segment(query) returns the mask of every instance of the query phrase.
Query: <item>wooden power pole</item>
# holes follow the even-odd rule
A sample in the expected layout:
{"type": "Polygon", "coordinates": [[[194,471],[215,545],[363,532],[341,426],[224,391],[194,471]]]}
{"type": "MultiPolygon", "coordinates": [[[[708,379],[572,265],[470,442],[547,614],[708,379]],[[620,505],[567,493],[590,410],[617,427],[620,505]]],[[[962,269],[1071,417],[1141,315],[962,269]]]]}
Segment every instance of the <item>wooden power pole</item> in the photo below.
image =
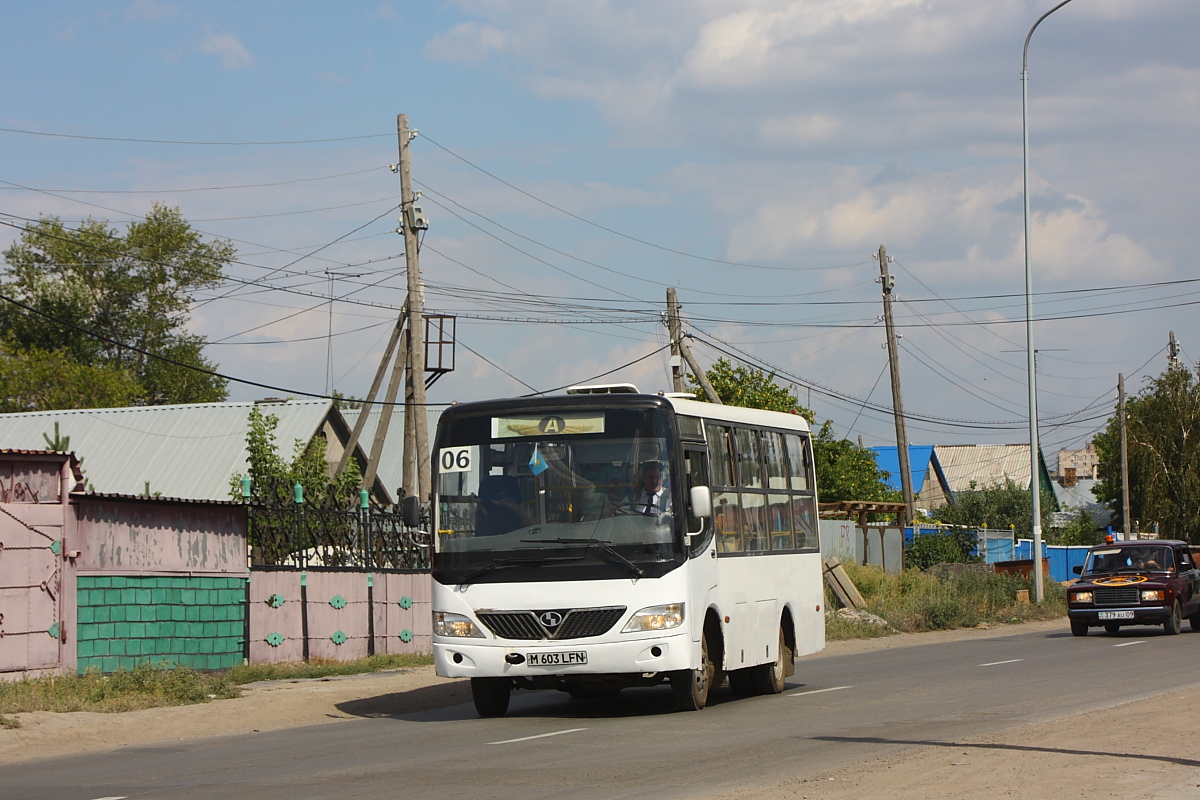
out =
{"type": "Polygon", "coordinates": [[[682,363],[676,366],[676,354],[682,357],[683,362],[686,362],[711,403],[724,404],[704,372],[700,367],[683,336],[679,312],[680,308],[674,287],[667,289],[668,327],[671,342],[673,391],[684,392],[682,363]]]}
{"type": "Polygon", "coordinates": [[[1118,376],[1118,386],[1120,441],[1120,451],[1122,482],[1122,503],[1124,539],[1130,539],[1132,530],[1131,519],[1128,465],[1128,453],[1126,411],[1126,399],[1123,372],[1118,376]]]}
{"type": "Polygon", "coordinates": [[[407,278],[407,348],[405,352],[407,371],[405,386],[404,491],[427,501],[431,487],[427,419],[425,404],[425,353],[423,329],[423,303],[419,269],[417,232],[428,227],[416,206],[412,186],[410,141],[418,134],[409,130],[407,116],[399,113],[397,120],[397,131],[399,147],[399,172],[401,187],[401,231],[404,238],[407,278]]]}
{"type": "Polygon", "coordinates": [[[679,393],[684,392],[683,365],[680,345],[681,337],[681,325],[679,317],[679,304],[675,287],[667,287],[667,319],[670,343],[672,386],[674,392],[679,393]]]}
{"type": "Polygon", "coordinates": [[[892,291],[895,279],[890,275],[885,247],[880,245],[878,255],[881,274],[880,281],[882,285],[884,312],[894,414],[903,500],[906,507],[906,515],[905,524],[911,524],[915,518],[915,507],[903,405],[898,358],[898,343],[893,323],[892,300],[892,291]]]}

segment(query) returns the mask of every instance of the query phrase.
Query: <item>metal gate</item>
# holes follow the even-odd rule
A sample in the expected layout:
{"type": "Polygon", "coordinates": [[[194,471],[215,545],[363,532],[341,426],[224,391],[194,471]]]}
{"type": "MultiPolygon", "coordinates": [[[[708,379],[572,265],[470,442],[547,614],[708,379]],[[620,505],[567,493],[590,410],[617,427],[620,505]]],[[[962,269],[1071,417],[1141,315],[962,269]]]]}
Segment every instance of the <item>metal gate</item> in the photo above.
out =
{"type": "Polygon", "coordinates": [[[0,674],[7,673],[57,669],[61,663],[62,646],[66,632],[62,629],[60,607],[62,584],[62,509],[58,504],[0,503],[0,674]]]}

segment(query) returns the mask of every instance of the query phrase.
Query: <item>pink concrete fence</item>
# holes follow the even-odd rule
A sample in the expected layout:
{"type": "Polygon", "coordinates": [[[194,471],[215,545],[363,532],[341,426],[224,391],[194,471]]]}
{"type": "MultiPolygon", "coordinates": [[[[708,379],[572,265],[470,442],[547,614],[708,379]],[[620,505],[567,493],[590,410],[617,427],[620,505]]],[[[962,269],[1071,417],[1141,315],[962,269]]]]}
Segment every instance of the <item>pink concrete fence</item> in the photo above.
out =
{"type": "Polygon", "coordinates": [[[349,660],[377,653],[408,653],[429,652],[432,648],[430,576],[428,572],[382,573],[323,570],[293,570],[255,569],[251,571],[249,595],[249,659],[251,663],[287,662],[312,658],[349,660]]]}

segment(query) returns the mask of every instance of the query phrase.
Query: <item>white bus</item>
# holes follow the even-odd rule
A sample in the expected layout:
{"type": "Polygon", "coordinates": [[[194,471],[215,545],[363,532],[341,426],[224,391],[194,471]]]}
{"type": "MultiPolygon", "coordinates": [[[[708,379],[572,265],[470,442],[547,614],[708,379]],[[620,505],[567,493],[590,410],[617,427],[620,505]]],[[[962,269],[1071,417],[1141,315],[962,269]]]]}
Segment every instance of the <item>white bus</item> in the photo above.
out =
{"type": "Polygon", "coordinates": [[[433,646],[437,675],[470,678],[475,707],[482,717],[504,715],[513,689],[558,689],[578,696],[614,693],[623,688],[669,682],[680,710],[700,710],[727,676],[734,694],[779,693],[796,658],[824,647],[823,595],[814,471],[809,427],[798,415],[697,402],[682,395],[647,395],[626,384],[614,387],[578,387],[564,396],[501,400],[453,405],[440,418],[434,448],[433,646]]]}

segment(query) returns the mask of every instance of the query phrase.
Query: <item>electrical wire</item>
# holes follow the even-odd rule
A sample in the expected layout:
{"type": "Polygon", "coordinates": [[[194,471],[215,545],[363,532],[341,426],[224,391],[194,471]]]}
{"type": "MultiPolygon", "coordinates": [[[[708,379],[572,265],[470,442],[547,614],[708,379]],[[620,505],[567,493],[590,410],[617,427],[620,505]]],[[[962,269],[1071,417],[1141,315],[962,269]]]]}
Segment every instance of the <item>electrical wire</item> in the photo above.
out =
{"type": "Polygon", "coordinates": [[[390,139],[394,134],[375,134],[328,138],[268,141],[212,141],[151,139],[70,134],[1,127],[0,132],[54,138],[131,143],[201,146],[225,146],[232,147],[255,146],[275,146],[343,142],[386,137],[390,139]]]}

